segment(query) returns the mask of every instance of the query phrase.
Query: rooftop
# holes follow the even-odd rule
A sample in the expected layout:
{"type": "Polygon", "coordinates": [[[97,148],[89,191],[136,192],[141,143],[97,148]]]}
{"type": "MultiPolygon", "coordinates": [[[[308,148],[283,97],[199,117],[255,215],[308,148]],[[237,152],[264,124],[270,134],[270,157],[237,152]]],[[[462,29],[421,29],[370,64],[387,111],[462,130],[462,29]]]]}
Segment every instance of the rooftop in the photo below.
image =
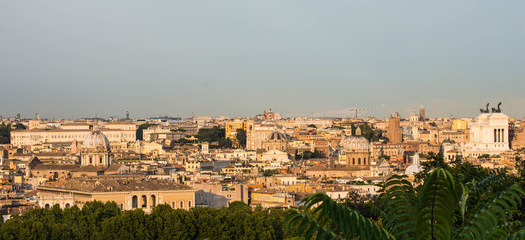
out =
{"type": "Polygon", "coordinates": [[[178,190],[191,190],[192,188],[188,186],[169,181],[156,179],[148,179],[144,178],[140,179],[134,178],[124,178],[120,179],[110,178],[72,178],[74,179],[61,180],[54,182],[47,182],[38,187],[39,190],[50,188],[68,190],[72,190],[88,192],[111,192],[134,191],[155,191],[178,190]]]}

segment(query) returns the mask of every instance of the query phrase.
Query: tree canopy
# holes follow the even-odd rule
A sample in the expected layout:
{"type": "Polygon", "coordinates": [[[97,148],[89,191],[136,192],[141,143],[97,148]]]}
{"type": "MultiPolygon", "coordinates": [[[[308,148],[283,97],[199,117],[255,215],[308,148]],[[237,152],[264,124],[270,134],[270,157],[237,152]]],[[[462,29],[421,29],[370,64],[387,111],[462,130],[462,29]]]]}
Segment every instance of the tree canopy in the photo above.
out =
{"type": "Polygon", "coordinates": [[[246,131],[243,129],[237,129],[236,134],[236,138],[241,148],[245,148],[246,146],[246,136],[247,138],[246,131]]]}
{"type": "Polygon", "coordinates": [[[140,125],[139,125],[138,129],[136,131],[136,139],[139,140],[144,140],[143,137],[143,131],[144,129],[148,129],[149,127],[157,125],[157,124],[148,123],[144,123],[140,125]]]}
{"type": "Polygon", "coordinates": [[[18,123],[14,125],[2,123],[0,126],[0,144],[9,144],[10,142],[11,131],[14,130],[23,130],[27,128],[23,125],[24,124],[18,123]]]}
{"type": "MultiPolygon", "coordinates": [[[[214,128],[204,128],[200,129],[198,133],[195,137],[199,139],[200,142],[217,142],[217,147],[222,148],[232,148],[233,146],[233,142],[229,139],[225,137],[225,129],[217,126],[212,127],[214,128]]],[[[214,145],[210,145],[211,148],[214,145]]]]}
{"type": "Polygon", "coordinates": [[[0,225],[0,239],[226,239],[282,239],[295,236],[295,233],[283,228],[284,214],[283,210],[257,208],[253,210],[242,202],[232,202],[228,208],[215,209],[206,207],[193,208],[189,210],[173,209],[168,205],[162,204],[155,207],[151,214],[147,214],[141,209],[126,211],[121,211],[114,202],[103,203],[94,201],[86,203],[82,210],[75,206],[63,210],[56,206],[49,209],[34,209],[22,215],[13,215],[11,219],[0,225]]]}

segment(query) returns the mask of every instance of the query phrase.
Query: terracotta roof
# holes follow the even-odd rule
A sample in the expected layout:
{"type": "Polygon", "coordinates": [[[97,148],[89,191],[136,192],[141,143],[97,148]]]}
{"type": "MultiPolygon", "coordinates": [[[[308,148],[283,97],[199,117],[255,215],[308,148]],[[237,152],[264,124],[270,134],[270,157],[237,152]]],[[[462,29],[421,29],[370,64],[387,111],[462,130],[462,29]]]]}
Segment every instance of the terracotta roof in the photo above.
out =
{"type": "Polygon", "coordinates": [[[150,179],[143,178],[139,180],[133,179],[108,179],[86,178],[73,178],[75,179],[61,180],[54,182],[47,182],[37,188],[41,190],[44,188],[51,188],[69,190],[73,190],[89,192],[109,192],[132,191],[151,191],[174,190],[191,190],[191,187],[164,180],[150,179]]]}
{"type": "Polygon", "coordinates": [[[74,165],[70,164],[69,165],[63,164],[38,164],[31,169],[34,171],[38,171],[38,170],[42,171],[53,170],[68,170],[70,171],[79,169],[82,166],[78,165],[74,165]]]}
{"type": "Polygon", "coordinates": [[[278,189],[274,188],[263,188],[259,189],[253,192],[257,193],[270,194],[280,193],[281,191],[278,189]]]}
{"type": "Polygon", "coordinates": [[[334,170],[338,170],[342,171],[346,170],[348,171],[363,170],[367,170],[371,168],[368,166],[350,166],[338,165],[333,168],[325,167],[311,167],[305,170],[310,171],[315,171],[334,170]]]}

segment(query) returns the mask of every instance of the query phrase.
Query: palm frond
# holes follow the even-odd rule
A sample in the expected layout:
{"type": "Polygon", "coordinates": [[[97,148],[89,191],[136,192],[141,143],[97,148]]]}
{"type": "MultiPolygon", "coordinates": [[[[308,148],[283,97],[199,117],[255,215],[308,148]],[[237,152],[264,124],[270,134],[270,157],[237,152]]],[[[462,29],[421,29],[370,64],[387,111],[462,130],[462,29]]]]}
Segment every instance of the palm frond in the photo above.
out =
{"type": "Polygon", "coordinates": [[[453,177],[448,171],[437,167],[429,176],[426,180],[419,194],[419,198],[416,207],[416,233],[417,239],[429,238],[432,239],[449,239],[452,228],[452,221],[454,217],[454,210],[456,203],[456,189],[453,177]]]}
{"type": "Polygon", "coordinates": [[[525,228],[523,228],[511,234],[501,239],[504,240],[525,240],[525,228]]]}
{"type": "Polygon", "coordinates": [[[414,208],[416,201],[416,195],[413,186],[407,179],[406,175],[401,176],[395,175],[386,180],[386,181],[382,187],[379,198],[385,209],[385,215],[384,219],[386,223],[386,228],[397,238],[413,238],[415,234],[414,212],[414,208]]]}
{"type": "Polygon", "coordinates": [[[524,196],[525,192],[517,185],[513,185],[500,195],[496,197],[484,207],[468,218],[467,222],[464,227],[463,227],[457,231],[457,238],[462,239],[485,239],[503,226],[508,225],[511,213],[516,208],[518,204],[521,204],[521,199],[520,194],[524,196]]]}
{"type": "Polygon", "coordinates": [[[313,208],[313,215],[319,214],[319,219],[315,219],[306,214],[297,212],[297,210],[289,210],[288,216],[285,220],[289,227],[296,224],[299,224],[298,234],[305,237],[306,239],[310,239],[317,234],[317,238],[324,238],[329,239],[333,238],[344,239],[350,239],[359,236],[360,239],[396,239],[390,233],[377,225],[357,212],[334,201],[324,193],[316,193],[307,197],[304,201],[306,209],[313,208]],[[326,222],[328,226],[333,226],[331,229],[326,228],[324,224],[319,224],[326,222]]]}
{"type": "Polygon", "coordinates": [[[285,219],[285,222],[289,228],[294,225],[299,224],[298,231],[298,236],[304,236],[307,240],[312,238],[316,233],[317,235],[316,239],[335,239],[336,235],[331,231],[320,224],[313,218],[306,214],[298,212],[295,208],[288,210],[288,214],[285,219]]]}

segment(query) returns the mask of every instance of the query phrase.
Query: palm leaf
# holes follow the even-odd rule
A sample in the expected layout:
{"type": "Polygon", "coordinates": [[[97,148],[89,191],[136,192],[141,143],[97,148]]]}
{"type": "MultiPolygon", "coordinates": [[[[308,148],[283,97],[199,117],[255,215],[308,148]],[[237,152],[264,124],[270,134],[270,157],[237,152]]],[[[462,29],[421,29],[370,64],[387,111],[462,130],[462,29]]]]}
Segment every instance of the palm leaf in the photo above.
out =
{"type": "Polygon", "coordinates": [[[524,240],[525,238],[525,228],[521,228],[520,230],[513,233],[501,239],[506,240],[524,240]]]}
{"type": "Polygon", "coordinates": [[[364,217],[357,212],[334,201],[324,193],[316,193],[307,197],[304,201],[306,209],[314,208],[312,214],[319,214],[318,219],[313,218],[307,214],[301,213],[294,209],[288,210],[288,215],[285,220],[289,227],[299,224],[298,234],[306,239],[310,239],[317,234],[317,239],[321,235],[326,239],[340,238],[349,239],[359,236],[360,239],[395,239],[391,234],[370,220],[364,217]],[[331,226],[330,229],[325,226],[331,226]]]}
{"type": "Polygon", "coordinates": [[[518,185],[513,185],[500,195],[496,197],[490,202],[470,217],[464,227],[458,230],[457,235],[457,239],[489,239],[499,235],[503,232],[507,233],[500,227],[509,225],[509,220],[513,211],[521,201],[520,195],[524,195],[525,193],[518,185]]]}
{"type": "Polygon", "coordinates": [[[452,222],[454,215],[454,210],[456,203],[456,189],[453,177],[448,171],[437,167],[429,176],[426,180],[419,194],[419,198],[416,207],[416,233],[417,239],[449,239],[452,228],[452,222]]]}
{"type": "Polygon", "coordinates": [[[414,207],[416,200],[416,195],[413,186],[407,179],[408,178],[405,174],[401,176],[395,175],[387,179],[385,183],[382,186],[381,193],[378,200],[383,204],[385,209],[384,218],[386,224],[386,228],[397,238],[402,239],[413,238],[415,234],[414,213],[414,207]]]}

